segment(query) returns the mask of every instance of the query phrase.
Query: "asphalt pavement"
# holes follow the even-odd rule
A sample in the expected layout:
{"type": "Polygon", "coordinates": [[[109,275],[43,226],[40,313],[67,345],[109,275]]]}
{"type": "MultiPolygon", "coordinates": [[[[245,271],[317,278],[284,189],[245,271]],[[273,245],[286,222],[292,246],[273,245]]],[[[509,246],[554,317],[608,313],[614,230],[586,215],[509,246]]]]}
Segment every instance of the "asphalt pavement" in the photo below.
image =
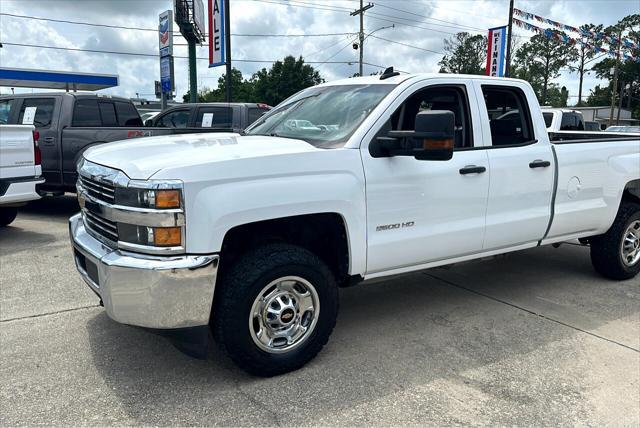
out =
{"type": "Polygon", "coordinates": [[[0,230],[0,425],[280,425],[289,426],[312,425],[508,425],[531,426],[582,425],[640,426],[640,277],[620,283],[602,279],[591,269],[587,248],[573,245],[532,249],[489,260],[469,263],[341,290],[340,316],[330,342],[316,359],[299,371],[270,379],[254,378],[239,370],[212,344],[207,361],[192,359],[182,354],[163,337],[111,321],[76,273],[68,239],[67,218],[79,209],[73,196],[38,201],[24,208],[11,226],[0,230]]]}

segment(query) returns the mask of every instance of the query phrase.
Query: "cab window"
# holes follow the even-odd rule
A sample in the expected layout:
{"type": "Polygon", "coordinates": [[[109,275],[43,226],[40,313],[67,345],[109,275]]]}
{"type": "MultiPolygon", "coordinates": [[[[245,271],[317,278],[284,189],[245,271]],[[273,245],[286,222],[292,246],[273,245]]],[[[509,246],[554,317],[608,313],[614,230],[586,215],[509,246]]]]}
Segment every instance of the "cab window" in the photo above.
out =
{"type": "Polygon", "coordinates": [[[417,114],[423,111],[450,111],[454,113],[455,121],[455,137],[454,148],[459,149],[469,148],[473,147],[471,120],[469,112],[468,99],[464,87],[458,86],[436,86],[420,90],[409,97],[392,115],[382,132],[393,130],[415,130],[415,119],[417,114]]]}
{"type": "Polygon", "coordinates": [[[198,109],[198,113],[196,117],[195,127],[225,128],[232,128],[232,120],[233,110],[229,107],[202,107],[198,109]]]}
{"type": "Polygon", "coordinates": [[[159,127],[174,128],[184,128],[188,127],[189,118],[190,114],[189,110],[178,110],[169,112],[162,116],[157,119],[155,126],[159,127]]]}
{"type": "Polygon", "coordinates": [[[55,104],[55,98],[25,98],[19,113],[18,124],[23,124],[24,115],[27,108],[36,108],[35,116],[32,124],[37,128],[46,128],[50,126],[52,121],[55,104]]]}
{"type": "Polygon", "coordinates": [[[483,95],[488,115],[493,146],[509,146],[533,143],[534,138],[531,118],[524,93],[520,89],[512,87],[494,86],[482,86],[483,95]]]}
{"type": "Polygon", "coordinates": [[[0,124],[8,124],[9,122],[10,114],[12,105],[14,100],[12,99],[3,99],[5,100],[0,100],[0,124]]]}

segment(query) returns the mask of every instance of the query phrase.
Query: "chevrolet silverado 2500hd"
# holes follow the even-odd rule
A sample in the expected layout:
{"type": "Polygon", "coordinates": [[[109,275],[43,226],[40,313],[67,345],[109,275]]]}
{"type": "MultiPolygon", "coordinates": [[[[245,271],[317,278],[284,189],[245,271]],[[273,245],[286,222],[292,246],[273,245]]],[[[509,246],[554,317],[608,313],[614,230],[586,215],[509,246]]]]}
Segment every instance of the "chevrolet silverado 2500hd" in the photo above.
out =
{"type": "Polygon", "coordinates": [[[12,125],[0,124],[0,227],[6,226],[13,222],[17,215],[17,208],[31,200],[39,199],[40,197],[36,191],[36,185],[43,183],[44,179],[41,174],[40,155],[38,144],[39,133],[30,125],[12,125]]]}
{"type": "Polygon", "coordinates": [[[240,367],[254,374],[269,376],[297,369],[315,356],[326,343],[337,319],[339,286],[579,238],[590,245],[594,269],[606,277],[619,280],[635,277],[640,269],[640,141],[639,137],[550,141],[540,107],[531,86],[524,81],[464,75],[400,75],[390,69],[381,76],[348,79],[308,88],[284,101],[241,134],[172,135],[106,144],[86,151],[78,167],[77,191],[82,212],[69,220],[76,265],[84,281],[100,297],[110,318],[125,324],[191,333],[192,346],[212,328],[214,338],[240,367]],[[499,120],[506,112],[518,110],[520,119],[499,120]]]}

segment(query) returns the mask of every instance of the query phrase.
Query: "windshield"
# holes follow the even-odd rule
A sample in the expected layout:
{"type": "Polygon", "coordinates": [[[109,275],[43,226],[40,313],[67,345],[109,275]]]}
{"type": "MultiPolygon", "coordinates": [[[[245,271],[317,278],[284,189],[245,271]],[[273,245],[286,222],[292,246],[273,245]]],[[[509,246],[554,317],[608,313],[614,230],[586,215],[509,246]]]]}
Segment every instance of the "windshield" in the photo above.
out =
{"type": "Polygon", "coordinates": [[[546,127],[548,128],[552,125],[553,117],[553,113],[549,113],[551,112],[547,113],[543,113],[543,115],[546,127]]]}
{"type": "Polygon", "coordinates": [[[373,84],[375,85],[350,85],[315,87],[304,90],[286,100],[268,113],[260,120],[245,131],[246,135],[267,135],[300,139],[305,141],[317,147],[330,148],[342,147],[357,128],[386,95],[396,86],[394,85],[373,84]]]}

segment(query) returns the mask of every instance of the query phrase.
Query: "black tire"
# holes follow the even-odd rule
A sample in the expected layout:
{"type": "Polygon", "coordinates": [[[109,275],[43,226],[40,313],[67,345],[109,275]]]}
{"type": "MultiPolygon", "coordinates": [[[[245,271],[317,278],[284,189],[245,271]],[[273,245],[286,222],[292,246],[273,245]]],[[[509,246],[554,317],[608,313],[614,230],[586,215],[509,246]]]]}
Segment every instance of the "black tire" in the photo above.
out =
{"type": "Polygon", "coordinates": [[[0,227],[3,227],[8,225],[12,223],[15,219],[17,215],[18,210],[14,207],[3,207],[5,208],[0,208],[0,227]]]}
{"type": "Polygon", "coordinates": [[[640,261],[630,266],[623,261],[621,248],[625,233],[632,223],[640,220],[640,204],[636,203],[623,202],[611,228],[604,234],[590,239],[591,259],[593,267],[598,273],[607,278],[615,280],[625,280],[635,277],[640,271],[640,261]]]}
{"type": "Polygon", "coordinates": [[[338,288],[329,267],[314,254],[303,248],[286,244],[269,244],[257,248],[240,257],[233,265],[221,271],[220,283],[216,286],[213,310],[211,321],[215,340],[240,368],[253,375],[266,377],[278,375],[298,369],[316,356],[327,342],[336,322],[338,307],[338,288]],[[270,353],[262,349],[254,342],[249,325],[249,315],[254,302],[263,289],[273,281],[286,276],[296,276],[304,279],[315,287],[320,306],[319,316],[313,329],[299,346],[282,353],[270,353]]]}

